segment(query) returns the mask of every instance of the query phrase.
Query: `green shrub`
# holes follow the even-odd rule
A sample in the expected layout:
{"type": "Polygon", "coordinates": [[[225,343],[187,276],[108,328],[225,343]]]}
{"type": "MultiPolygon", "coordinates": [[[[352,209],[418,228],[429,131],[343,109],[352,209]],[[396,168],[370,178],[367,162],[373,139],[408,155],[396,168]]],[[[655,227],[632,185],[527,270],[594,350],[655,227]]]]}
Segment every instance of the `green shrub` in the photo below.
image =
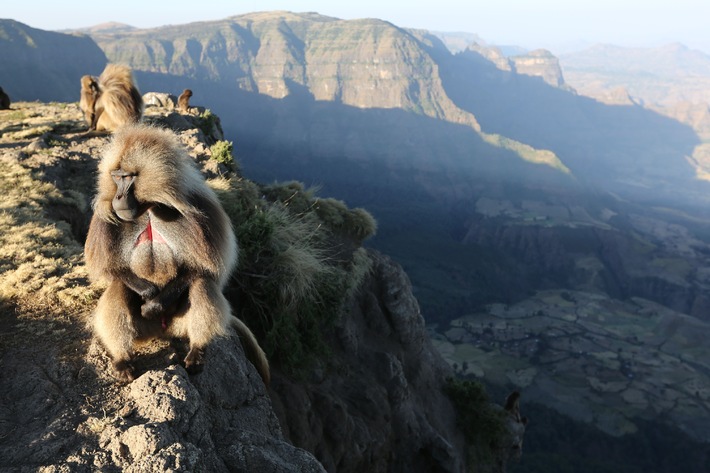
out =
{"type": "Polygon", "coordinates": [[[463,433],[468,447],[467,452],[468,471],[477,471],[483,465],[490,466],[496,461],[492,446],[503,445],[507,435],[505,414],[503,410],[491,404],[487,393],[483,385],[476,381],[449,378],[444,390],[451,400],[457,412],[457,424],[463,433]]]}
{"type": "Polygon", "coordinates": [[[330,231],[313,209],[312,190],[304,190],[300,183],[288,183],[261,187],[245,179],[217,179],[209,182],[220,198],[233,223],[240,249],[238,270],[231,286],[238,303],[234,310],[252,329],[260,340],[271,362],[297,375],[313,361],[324,358],[329,352],[323,335],[339,316],[343,303],[360,284],[370,268],[370,260],[365,250],[355,248],[346,261],[331,259],[333,241],[330,231]]]}
{"type": "Polygon", "coordinates": [[[263,186],[262,190],[266,198],[271,201],[278,201],[283,203],[292,213],[299,214],[312,210],[313,204],[313,198],[315,193],[315,189],[305,189],[302,183],[295,181],[291,181],[283,183],[279,183],[263,186]]]}
{"type": "Polygon", "coordinates": [[[323,198],[316,201],[315,206],[315,210],[317,214],[325,224],[329,226],[333,231],[350,236],[359,243],[376,233],[377,227],[377,223],[370,213],[361,208],[349,209],[344,202],[331,198],[323,198]]]}
{"type": "Polygon", "coordinates": [[[211,110],[207,109],[203,113],[199,115],[198,119],[199,119],[198,125],[201,131],[208,137],[212,135],[215,126],[217,122],[217,116],[212,113],[211,110]]]}
{"type": "Polygon", "coordinates": [[[234,165],[233,148],[233,144],[232,142],[220,140],[213,144],[210,148],[211,155],[211,159],[219,163],[229,165],[231,166],[234,165]]]}

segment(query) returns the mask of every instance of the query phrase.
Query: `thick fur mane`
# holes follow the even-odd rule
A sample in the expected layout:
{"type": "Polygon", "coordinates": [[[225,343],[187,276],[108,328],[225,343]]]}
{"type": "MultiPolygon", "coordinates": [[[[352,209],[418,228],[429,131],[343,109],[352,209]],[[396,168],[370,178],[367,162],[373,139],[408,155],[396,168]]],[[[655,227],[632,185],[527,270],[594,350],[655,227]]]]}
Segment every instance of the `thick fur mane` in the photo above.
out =
{"type": "Polygon", "coordinates": [[[94,203],[94,211],[105,221],[116,222],[116,217],[111,206],[111,199],[115,186],[109,172],[122,167],[125,171],[138,173],[141,180],[150,182],[151,196],[141,195],[139,189],[136,196],[139,200],[167,205],[185,215],[196,210],[188,205],[190,193],[198,193],[212,200],[216,200],[216,196],[206,184],[201,174],[184,148],[173,133],[159,128],[142,125],[130,125],[119,129],[106,149],[99,165],[99,175],[97,199],[94,203]]]}

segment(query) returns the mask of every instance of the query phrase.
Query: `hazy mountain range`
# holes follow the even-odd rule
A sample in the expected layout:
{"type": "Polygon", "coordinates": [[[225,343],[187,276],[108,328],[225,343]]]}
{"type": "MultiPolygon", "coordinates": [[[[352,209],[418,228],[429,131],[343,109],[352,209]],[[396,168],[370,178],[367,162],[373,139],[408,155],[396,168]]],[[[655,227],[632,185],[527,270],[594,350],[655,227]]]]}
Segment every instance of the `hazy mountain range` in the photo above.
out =
{"type": "MultiPolygon", "coordinates": [[[[479,41],[463,45],[459,36],[405,29],[381,20],[345,21],[312,13],[269,12],[237,16],[218,21],[140,30],[116,24],[83,30],[89,37],[43,32],[14,22],[0,21],[0,56],[8,66],[0,70],[0,84],[16,100],[34,100],[40,91],[77,101],[81,74],[99,74],[104,64],[78,58],[99,46],[107,61],[132,65],[141,90],[178,93],[188,86],[194,91],[193,102],[217,112],[246,175],[261,181],[296,179],[323,188],[320,192],[369,209],[379,221],[379,233],[371,243],[401,261],[410,276],[427,320],[436,326],[441,347],[451,363],[470,367],[462,373],[525,389],[540,402],[553,404],[555,393],[564,393],[566,403],[552,406],[615,435],[635,431],[639,419],[654,420],[659,416],[707,442],[706,424],[710,410],[710,349],[692,333],[706,333],[710,322],[710,190],[706,124],[710,70],[707,56],[678,46],[639,51],[603,46],[557,58],[548,52],[498,48],[479,41]],[[51,34],[56,48],[72,48],[77,59],[63,58],[70,81],[49,81],[41,72],[15,77],[33,40],[51,34]],[[615,321],[597,333],[598,316],[615,321]],[[680,379],[664,375],[679,368],[686,375],[680,379]],[[491,327],[470,322],[473,313],[491,327]],[[585,343],[585,349],[570,350],[577,343],[585,343]],[[583,307],[597,307],[591,316],[583,307]]],[[[36,56],[33,67],[53,67],[54,62],[36,56]]]]}

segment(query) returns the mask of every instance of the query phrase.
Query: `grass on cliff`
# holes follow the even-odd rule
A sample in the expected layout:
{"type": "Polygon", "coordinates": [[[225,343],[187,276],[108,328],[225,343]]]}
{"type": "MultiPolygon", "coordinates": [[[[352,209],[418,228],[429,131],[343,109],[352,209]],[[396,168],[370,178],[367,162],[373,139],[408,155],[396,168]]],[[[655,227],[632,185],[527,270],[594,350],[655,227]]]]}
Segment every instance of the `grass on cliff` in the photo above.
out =
{"type": "Polygon", "coordinates": [[[374,232],[376,225],[371,217],[362,210],[350,210],[344,205],[333,206],[325,219],[318,214],[320,200],[315,197],[315,191],[295,182],[262,186],[244,179],[219,179],[211,181],[233,223],[240,247],[239,266],[232,286],[235,311],[255,332],[272,362],[295,374],[315,360],[324,357],[328,352],[323,333],[337,320],[344,302],[359,285],[369,270],[370,261],[360,243],[374,232]]]}
{"type": "Polygon", "coordinates": [[[0,162],[0,299],[20,304],[25,307],[42,307],[48,309],[64,310],[81,307],[96,294],[87,291],[86,275],[82,260],[82,247],[73,237],[68,223],[51,220],[45,213],[46,208],[56,204],[74,207],[79,212],[86,212],[87,205],[78,194],[63,194],[54,186],[33,177],[31,171],[15,163],[0,162]]]}
{"type": "Polygon", "coordinates": [[[221,140],[218,141],[210,147],[211,159],[219,163],[232,166],[235,163],[233,153],[233,143],[228,141],[221,140]]]}
{"type": "Polygon", "coordinates": [[[484,141],[494,146],[509,150],[519,155],[524,160],[531,163],[547,165],[565,174],[571,174],[571,172],[552,151],[536,149],[528,145],[497,134],[480,133],[484,141]]]}
{"type": "Polygon", "coordinates": [[[467,445],[467,470],[472,472],[479,471],[480,466],[491,467],[496,463],[496,456],[491,446],[504,445],[507,434],[504,411],[492,405],[484,386],[480,382],[474,381],[449,378],[444,390],[451,400],[457,412],[457,425],[464,435],[467,445]]]}

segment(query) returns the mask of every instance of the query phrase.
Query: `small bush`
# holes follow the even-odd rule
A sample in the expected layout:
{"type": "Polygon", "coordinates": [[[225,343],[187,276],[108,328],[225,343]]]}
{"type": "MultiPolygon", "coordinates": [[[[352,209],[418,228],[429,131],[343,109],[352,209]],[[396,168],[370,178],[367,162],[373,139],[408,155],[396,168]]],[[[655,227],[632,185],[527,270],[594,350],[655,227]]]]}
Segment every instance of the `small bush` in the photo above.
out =
{"type": "Polygon", "coordinates": [[[213,144],[210,148],[211,155],[211,159],[219,163],[224,164],[231,166],[234,165],[233,146],[232,142],[220,140],[213,144]]]}
{"type": "Polygon", "coordinates": [[[494,446],[503,445],[508,433],[506,427],[504,411],[491,404],[487,393],[483,385],[479,382],[468,380],[460,380],[449,378],[445,387],[445,391],[453,403],[458,415],[457,424],[463,433],[468,446],[468,471],[477,471],[480,465],[492,465],[495,461],[494,446]]]}
{"type": "Polygon", "coordinates": [[[261,192],[257,184],[252,181],[242,178],[229,179],[221,177],[209,180],[208,184],[217,194],[226,212],[233,220],[238,217],[248,216],[250,211],[253,211],[261,205],[260,197],[261,192]]]}
{"type": "Polygon", "coordinates": [[[349,209],[344,202],[331,198],[318,199],[315,205],[315,210],[317,214],[323,221],[327,225],[334,231],[350,236],[359,243],[376,233],[377,227],[376,221],[369,212],[361,208],[349,209]]]}
{"type": "Polygon", "coordinates": [[[198,119],[199,119],[198,125],[200,129],[207,137],[212,136],[213,130],[217,122],[217,116],[212,113],[211,110],[207,109],[203,113],[199,115],[198,119]]]}
{"type": "Polygon", "coordinates": [[[330,231],[314,210],[312,190],[304,190],[303,185],[295,182],[260,187],[244,179],[235,180],[217,179],[210,182],[222,201],[225,209],[232,220],[240,247],[239,266],[231,288],[237,301],[235,309],[259,338],[271,361],[297,376],[315,360],[324,358],[329,351],[323,335],[339,316],[343,303],[360,283],[369,270],[371,262],[365,251],[354,250],[347,260],[331,260],[333,240],[330,231]]]}
{"type": "Polygon", "coordinates": [[[262,188],[265,197],[271,201],[278,201],[288,208],[291,213],[298,214],[303,214],[313,209],[313,198],[315,193],[315,189],[305,189],[302,183],[295,181],[290,181],[283,183],[278,183],[267,185],[262,188]]]}

